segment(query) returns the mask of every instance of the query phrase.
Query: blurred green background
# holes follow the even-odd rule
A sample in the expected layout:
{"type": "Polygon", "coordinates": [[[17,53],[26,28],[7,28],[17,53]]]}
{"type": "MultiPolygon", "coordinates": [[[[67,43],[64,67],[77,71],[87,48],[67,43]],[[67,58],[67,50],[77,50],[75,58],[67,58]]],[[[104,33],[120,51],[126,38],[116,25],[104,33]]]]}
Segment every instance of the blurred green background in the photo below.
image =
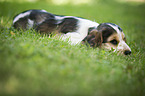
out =
{"type": "Polygon", "coordinates": [[[145,28],[145,0],[0,0],[0,95],[3,96],[38,96],[36,95],[43,96],[144,96],[145,92],[145,34],[144,36],[145,28]],[[64,15],[77,16],[85,18],[99,23],[108,22],[114,23],[120,26],[123,30],[126,36],[128,44],[132,50],[132,56],[127,56],[117,55],[117,52],[109,52],[105,50],[95,49],[81,45],[77,45],[73,46],[64,41],[60,40],[54,36],[50,37],[46,35],[41,35],[33,30],[21,31],[23,30],[18,31],[12,28],[12,23],[13,17],[19,13],[31,9],[43,9],[49,12],[60,15],[64,15]]]}

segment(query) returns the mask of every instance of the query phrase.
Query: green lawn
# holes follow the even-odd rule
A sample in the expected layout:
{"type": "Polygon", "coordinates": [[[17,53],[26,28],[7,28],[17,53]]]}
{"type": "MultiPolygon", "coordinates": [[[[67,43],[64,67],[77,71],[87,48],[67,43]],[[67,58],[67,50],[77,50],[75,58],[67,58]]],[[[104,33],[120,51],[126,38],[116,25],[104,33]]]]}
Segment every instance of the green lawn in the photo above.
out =
{"type": "Polygon", "coordinates": [[[145,33],[145,4],[125,3],[121,3],[109,0],[99,0],[90,5],[71,5],[73,4],[65,5],[56,5],[49,2],[22,3],[14,2],[0,2],[0,95],[3,96],[69,96],[143,96],[145,93],[145,33]],[[34,31],[30,30],[24,32],[15,30],[11,27],[13,16],[23,11],[29,9],[44,9],[52,13],[63,15],[70,15],[77,16],[89,19],[95,21],[99,23],[106,22],[110,22],[115,23],[123,29],[126,36],[128,44],[132,50],[132,56],[127,56],[117,55],[117,53],[110,52],[103,50],[90,48],[83,45],[76,45],[74,46],[70,45],[66,42],[60,40],[54,36],[50,37],[46,35],[41,35],[34,31]]]}

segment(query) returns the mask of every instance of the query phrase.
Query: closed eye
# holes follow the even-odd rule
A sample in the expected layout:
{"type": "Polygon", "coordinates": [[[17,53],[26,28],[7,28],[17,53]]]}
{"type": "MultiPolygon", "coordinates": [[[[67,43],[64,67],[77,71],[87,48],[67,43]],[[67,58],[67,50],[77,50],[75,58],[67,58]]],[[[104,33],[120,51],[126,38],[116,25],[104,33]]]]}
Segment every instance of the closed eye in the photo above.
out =
{"type": "Polygon", "coordinates": [[[113,45],[117,45],[118,44],[117,40],[114,39],[109,42],[113,44],[113,45]]]}

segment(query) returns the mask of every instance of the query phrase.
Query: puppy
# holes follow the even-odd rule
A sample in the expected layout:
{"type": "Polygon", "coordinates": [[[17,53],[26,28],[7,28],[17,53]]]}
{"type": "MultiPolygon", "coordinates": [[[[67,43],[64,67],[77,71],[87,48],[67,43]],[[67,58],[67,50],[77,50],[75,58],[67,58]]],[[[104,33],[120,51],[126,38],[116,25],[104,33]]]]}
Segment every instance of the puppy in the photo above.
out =
{"type": "Polygon", "coordinates": [[[57,15],[46,12],[48,11],[42,10],[30,10],[23,12],[15,16],[13,22],[13,27],[19,30],[20,29],[25,30],[30,29],[32,28],[41,33],[50,34],[54,33],[56,34],[60,34],[61,32],[61,38],[64,40],[69,39],[69,42],[72,44],[77,44],[79,43],[88,44],[92,47],[99,47],[111,50],[112,49],[114,49],[114,51],[118,51],[123,54],[128,55],[132,54],[131,53],[131,50],[129,46],[126,43],[126,39],[122,29],[117,25],[112,23],[103,23],[99,24],[95,22],[82,18],[78,17],[70,16],[57,15]]]}

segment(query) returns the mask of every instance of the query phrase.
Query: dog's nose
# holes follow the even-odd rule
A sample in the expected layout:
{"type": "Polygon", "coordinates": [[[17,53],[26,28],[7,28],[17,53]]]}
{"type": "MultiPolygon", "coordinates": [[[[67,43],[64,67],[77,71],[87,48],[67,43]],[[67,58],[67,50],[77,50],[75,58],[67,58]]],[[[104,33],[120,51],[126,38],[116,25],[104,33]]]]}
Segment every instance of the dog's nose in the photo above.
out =
{"type": "Polygon", "coordinates": [[[131,53],[131,51],[127,50],[123,53],[126,55],[130,55],[131,53]]]}

